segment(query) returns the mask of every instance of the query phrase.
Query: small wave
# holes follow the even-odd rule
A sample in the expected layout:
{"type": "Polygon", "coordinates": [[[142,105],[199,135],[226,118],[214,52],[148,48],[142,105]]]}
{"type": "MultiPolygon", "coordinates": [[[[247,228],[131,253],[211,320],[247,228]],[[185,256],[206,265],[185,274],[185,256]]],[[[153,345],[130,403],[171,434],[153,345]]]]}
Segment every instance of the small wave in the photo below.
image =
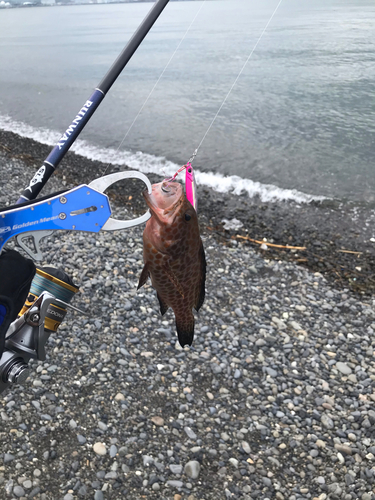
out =
{"type": "Polygon", "coordinates": [[[294,189],[284,189],[271,184],[263,184],[259,182],[237,176],[226,176],[216,173],[195,172],[196,174],[197,183],[206,185],[221,193],[229,192],[238,195],[246,193],[251,197],[259,197],[261,201],[265,202],[288,201],[294,201],[298,203],[309,203],[312,201],[322,201],[326,199],[324,196],[317,196],[304,193],[294,189]]]}
{"type": "MultiPolygon", "coordinates": [[[[323,201],[325,197],[306,194],[294,189],[283,189],[271,184],[264,184],[234,175],[223,175],[219,173],[197,171],[195,171],[197,183],[211,188],[218,192],[239,195],[246,193],[251,197],[259,197],[262,202],[293,201],[299,203],[308,203],[312,201],[323,201]]],[[[78,138],[71,148],[72,151],[91,160],[96,160],[106,164],[122,165],[146,173],[153,173],[166,176],[172,176],[180,166],[162,157],[141,152],[117,151],[112,148],[100,148],[78,138]]],[[[30,138],[40,143],[53,146],[58,142],[62,134],[48,129],[33,127],[22,122],[16,121],[7,116],[0,115],[0,129],[17,134],[22,137],[30,138]]]]}

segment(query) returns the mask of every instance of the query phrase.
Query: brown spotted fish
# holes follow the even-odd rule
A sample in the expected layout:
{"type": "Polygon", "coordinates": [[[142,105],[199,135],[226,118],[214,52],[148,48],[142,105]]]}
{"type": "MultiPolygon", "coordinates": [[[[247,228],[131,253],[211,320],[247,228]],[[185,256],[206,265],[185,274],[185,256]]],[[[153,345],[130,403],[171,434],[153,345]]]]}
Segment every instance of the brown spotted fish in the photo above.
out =
{"type": "Polygon", "coordinates": [[[175,314],[178,337],[181,346],[192,344],[194,333],[194,316],[192,310],[193,306],[198,312],[204,301],[205,294],[206,260],[202,241],[200,237],[197,214],[190,202],[187,200],[181,184],[176,182],[153,184],[151,196],[146,190],[143,194],[152,214],[151,218],[147,221],[143,236],[143,245],[144,267],[139,280],[138,288],[142,287],[150,275],[153,286],[156,290],[162,316],[171,307],[175,314]]]}

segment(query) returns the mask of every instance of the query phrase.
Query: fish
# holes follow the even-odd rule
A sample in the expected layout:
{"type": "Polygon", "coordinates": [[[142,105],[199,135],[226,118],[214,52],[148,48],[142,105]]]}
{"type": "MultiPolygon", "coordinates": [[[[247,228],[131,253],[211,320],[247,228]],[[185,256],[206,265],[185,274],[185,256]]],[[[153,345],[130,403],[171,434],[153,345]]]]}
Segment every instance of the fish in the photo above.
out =
{"type": "Polygon", "coordinates": [[[143,195],[151,213],[151,218],[147,221],[143,236],[143,253],[144,265],[138,284],[138,289],[142,287],[150,277],[153,288],[156,290],[162,316],[171,308],[175,315],[177,335],[181,346],[192,345],[194,334],[194,315],[192,309],[199,311],[205,300],[206,262],[203,244],[200,234],[197,214],[191,203],[187,199],[182,186],[179,182],[163,182],[153,184],[151,194],[144,190],[143,195]]]}

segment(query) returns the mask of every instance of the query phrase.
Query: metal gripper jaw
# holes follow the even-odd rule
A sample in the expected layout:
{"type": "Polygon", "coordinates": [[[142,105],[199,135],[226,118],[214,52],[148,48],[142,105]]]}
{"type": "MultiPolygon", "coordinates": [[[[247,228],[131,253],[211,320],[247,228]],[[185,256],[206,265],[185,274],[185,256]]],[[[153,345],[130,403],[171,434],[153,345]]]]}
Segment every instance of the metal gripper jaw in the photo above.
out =
{"type": "Polygon", "coordinates": [[[112,174],[96,179],[88,185],[82,185],[65,192],[38,200],[0,210],[0,252],[7,241],[13,237],[17,237],[17,244],[33,259],[40,262],[43,258],[40,248],[40,241],[56,230],[67,230],[93,232],[123,230],[146,222],[151,216],[149,211],[140,217],[129,220],[118,220],[111,218],[111,209],[108,197],[103,193],[106,189],[121,180],[131,178],[138,178],[146,184],[149,193],[153,192],[152,187],[148,178],[142,173],[135,171],[126,171],[112,174]],[[31,240],[31,246],[27,243],[31,240]]]}

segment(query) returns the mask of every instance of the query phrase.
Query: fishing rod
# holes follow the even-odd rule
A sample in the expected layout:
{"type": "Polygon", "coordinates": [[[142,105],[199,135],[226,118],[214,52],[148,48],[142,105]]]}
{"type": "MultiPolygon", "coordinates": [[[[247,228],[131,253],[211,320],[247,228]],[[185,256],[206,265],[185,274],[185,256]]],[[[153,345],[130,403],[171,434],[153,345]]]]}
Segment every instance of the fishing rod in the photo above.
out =
{"type": "Polygon", "coordinates": [[[17,204],[23,203],[35,199],[43,188],[53,173],[94,113],[139,46],[154,24],[170,0],[157,0],[143,21],[104,77],[96,88],[94,92],[85,103],[56,145],[43,163],[42,167],[38,170],[19,198],[17,204]]]}

